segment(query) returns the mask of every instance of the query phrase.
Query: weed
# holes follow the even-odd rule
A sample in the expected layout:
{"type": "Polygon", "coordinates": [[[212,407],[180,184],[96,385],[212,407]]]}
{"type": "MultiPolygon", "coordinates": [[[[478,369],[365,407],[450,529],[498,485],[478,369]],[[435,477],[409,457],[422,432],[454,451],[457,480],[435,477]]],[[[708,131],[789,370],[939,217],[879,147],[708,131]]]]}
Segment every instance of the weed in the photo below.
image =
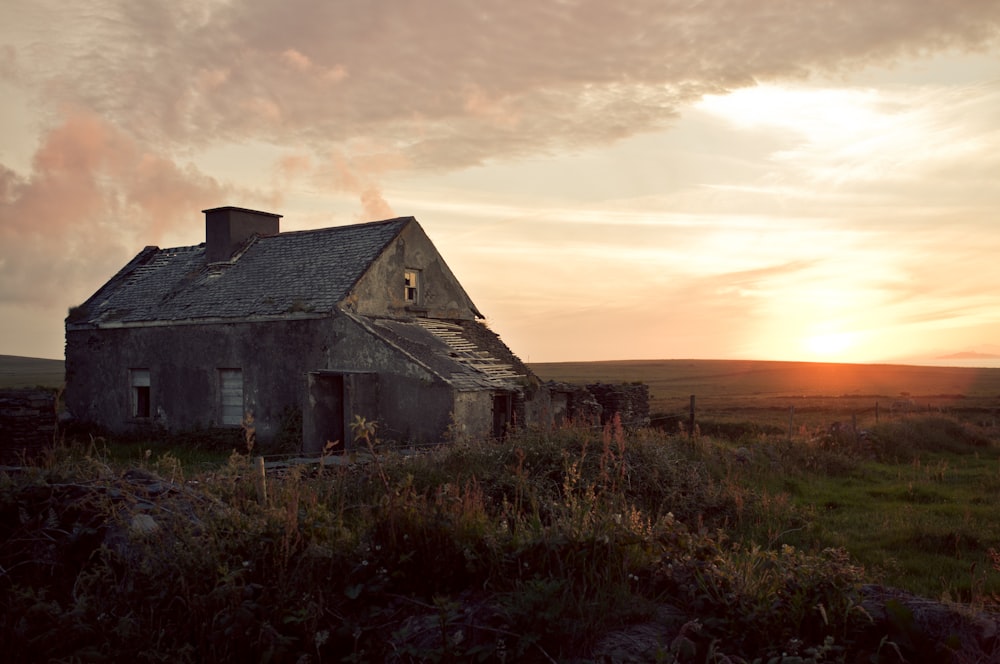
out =
{"type": "MultiPolygon", "coordinates": [[[[258,501],[249,456],[239,452],[209,471],[192,469],[173,451],[140,453],[119,466],[102,442],[54,451],[42,466],[0,478],[0,638],[18,661],[73,659],[339,661],[549,661],[588,658],[610,632],[650,623],[662,605],[678,606],[684,620],[661,628],[655,643],[666,662],[779,660],[813,662],[907,655],[929,636],[900,612],[876,622],[862,607],[861,583],[873,579],[857,559],[931,579],[951,578],[951,596],[994,605],[1000,564],[985,517],[995,508],[981,488],[997,483],[996,454],[959,429],[932,424],[938,435],[961,436],[965,456],[941,456],[922,448],[900,465],[876,460],[845,462],[852,439],[821,447],[763,438],[740,445],[703,435],[692,441],[650,430],[626,433],[614,419],[606,427],[517,432],[504,441],[457,441],[446,447],[406,456],[380,450],[376,423],[357,417],[352,427],[359,463],[294,469],[268,475],[268,500],[258,501]],[[833,543],[846,539],[854,558],[833,543]],[[889,550],[896,562],[873,556],[889,550]]],[[[898,427],[911,427],[917,416],[887,426],[882,436],[905,440],[898,427]]]]}

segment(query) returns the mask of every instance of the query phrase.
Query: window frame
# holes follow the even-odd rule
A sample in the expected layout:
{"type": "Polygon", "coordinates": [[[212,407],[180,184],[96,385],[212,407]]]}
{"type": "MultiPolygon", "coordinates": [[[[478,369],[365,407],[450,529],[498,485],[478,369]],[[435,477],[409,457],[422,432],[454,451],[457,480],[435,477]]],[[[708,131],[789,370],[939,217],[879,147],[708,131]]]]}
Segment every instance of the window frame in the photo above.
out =
{"type": "Polygon", "coordinates": [[[404,285],[404,302],[409,305],[419,306],[422,302],[421,271],[415,268],[405,268],[403,277],[404,285]]]}
{"type": "Polygon", "coordinates": [[[242,368],[232,367],[221,367],[217,369],[219,394],[218,404],[220,425],[224,427],[234,427],[243,426],[246,410],[244,373],[242,368]],[[233,412],[228,412],[235,405],[227,402],[227,395],[229,390],[234,390],[234,384],[230,383],[227,387],[227,377],[239,377],[239,408],[238,419],[233,412]]]}
{"type": "Polygon", "coordinates": [[[134,420],[149,420],[152,416],[151,383],[151,371],[147,368],[129,368],[130,417],[134,420]]]}

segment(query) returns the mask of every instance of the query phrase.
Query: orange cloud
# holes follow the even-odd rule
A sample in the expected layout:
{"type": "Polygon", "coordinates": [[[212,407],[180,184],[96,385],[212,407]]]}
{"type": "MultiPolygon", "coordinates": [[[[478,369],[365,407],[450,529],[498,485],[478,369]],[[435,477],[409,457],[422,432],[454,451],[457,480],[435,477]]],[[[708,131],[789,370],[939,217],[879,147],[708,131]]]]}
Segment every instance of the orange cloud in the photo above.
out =
{"type": "Polygon", "coordinates": [[[353,152],[349,154],[343,151],[332,151],[317,171],[316,179],[320,184],[336,190],[357,194],[362,207],[359,220],[372,220],[389,218],[395,216],[392,208],[384,198],[378,181],[389,171],[405,169],[408,164],[407,160],[400,154],[382,150],[373,145],[358,145],[352,147],[353,152]]]}
{"type": "Polygon", "coordinates": [[[392,209],[383,197],[381,192],[377,187],[373,186],[361,192],[360,197],[362,208],[360,219],[365,221],[392,218],[396,216],[392,209]]]}
{"type": "Polygon", "coordinates": [[[287,155],[279,159],[275,168],[278,175],[285,179],[293,179],[307,175],[313,170],[313,161],[310,156],[303,154],[287,155]]]}
{"type": "Polygon", "coordinates": [[[300,52],[294,49],[286,49],[281,55],[283,60],[292,67],[300,71],[307,71],[312,65],[311,60],[306,56],[300,52]]]}
{"type": "Polygon", "coordinates": [[[232,190],[191,168],[183,168],[168,159],[143,149],[136,141],[90,112],[68,111],[60,124],[45,133],[33,160],[31,173],[24,176],[0,165],[0,301],[29,301],[40,306],[58,302],[72,304],[93,290],[144,245],[160,243],[168,233],[180,227],[197,227],[197,210],[225,203],[232,190]]]}

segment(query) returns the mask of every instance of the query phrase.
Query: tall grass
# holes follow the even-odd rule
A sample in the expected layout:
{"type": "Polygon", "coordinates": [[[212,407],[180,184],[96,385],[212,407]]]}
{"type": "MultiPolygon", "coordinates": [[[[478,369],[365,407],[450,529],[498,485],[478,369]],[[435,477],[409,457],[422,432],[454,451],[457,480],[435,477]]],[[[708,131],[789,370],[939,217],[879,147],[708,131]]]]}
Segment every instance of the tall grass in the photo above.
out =
{"type": "Polygon", "coordinates": [[[793,649],[808,662],[875,652],[882,634],[869,635],[858,589],[870,576],[842,549],[791,538],[814,527],[817,516],[791,496],[819,474],[835,469],[846,477],[861,466],[833,444],[796,447],[764,438],[746,450],[707,438],[689,440],[646,430],[627,435],[616,421],[602,430],[579,428],[523,432],[504,441],[461,442],[416,456],[384,452],[374,444],[375,429],[365,429],[378,460],[326,467],[297,467],[269,475],[266,500],[254,485],[250,458],[236,454],[216,469],[192,471],[173,455],[153,455],[119,466],[98,449],[60,451],[41,466],[0,478],[0,637],[13,661],[79,660],[200,661],[560,661],[600,654],[614,660],[604,636],[635,624],[654,625],[641,656],[669,662],[720,661],[722,655],[768,658],[793,649]],[[677,609],[664,619],[667,604],[677,609]]]}

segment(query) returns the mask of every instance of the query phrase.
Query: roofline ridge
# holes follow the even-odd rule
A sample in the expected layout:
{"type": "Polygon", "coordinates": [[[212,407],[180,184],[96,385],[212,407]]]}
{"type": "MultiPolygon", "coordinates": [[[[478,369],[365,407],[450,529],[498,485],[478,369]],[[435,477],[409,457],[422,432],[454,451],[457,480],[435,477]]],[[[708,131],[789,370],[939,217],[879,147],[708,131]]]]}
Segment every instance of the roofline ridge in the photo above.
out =
{"type": "Polygon", "coordinates": [[[358,228],[377,225],[403,222],[416,221],[415,217],[411,216],[403,216],[390,219],[364,222],[334,226],[327,226],[320,228],[283,231],[274,235],[262,235],[261,238],[270,238],[309,233],[314,233],[336,231],[353,228],[358,228]]]}
{"type": "Polygon", "coordinates": [[[171,247],[154,247],[160,252],[169,252],[190,251],[194,251],[204,247],[205,243],[204,242],[194,245],[186,245],[171,247]]]}
{"type": "MultiPolygon", "coordinates": [[[[283,231],[276,234],[269,235],[255,234],[260,239],[277,237],[297,234],[329,231],[375,225],[412,221],[417,221],[415,217],[411,215],[407,215],[387,219],[370,221],[334,226],[328,226],[320,228],[283,231]]],[[[156,245],[148,245],[143,248],[143,251],[153,249],[159,252],[176,251],[192,251],[205,247],[205,242],[189,245],[181,245],[170,247],[160,247],[156,245]]]]}

